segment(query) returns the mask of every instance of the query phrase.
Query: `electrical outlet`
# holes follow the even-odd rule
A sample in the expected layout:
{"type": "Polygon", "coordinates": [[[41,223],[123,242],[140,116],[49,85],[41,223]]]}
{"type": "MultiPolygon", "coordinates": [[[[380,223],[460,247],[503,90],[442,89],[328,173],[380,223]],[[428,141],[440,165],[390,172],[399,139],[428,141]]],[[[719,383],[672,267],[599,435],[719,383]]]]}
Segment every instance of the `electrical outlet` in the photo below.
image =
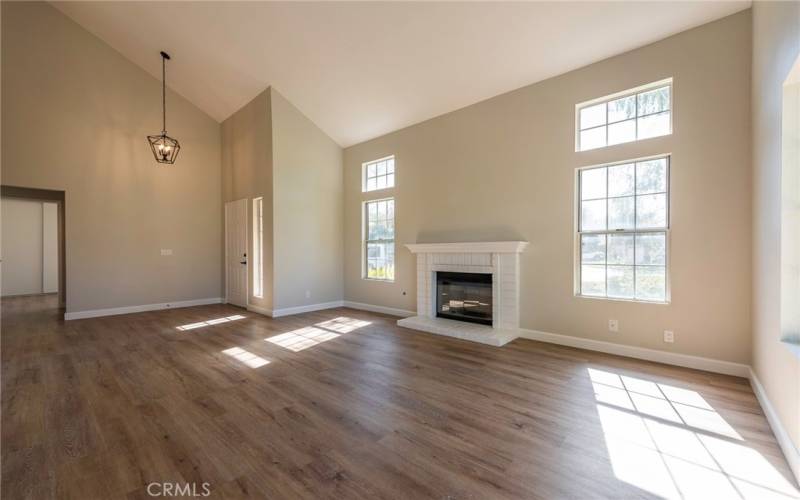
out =
{"type": "Polygon", "coordinates": [[[172,249],[162,249],[160,250],[161,256],[171,256],[173,253],[172,249]]]}
{"type": "Polygon", "coordinates": [[[610,319],[608,322],[608,328],[610,332],[618,332],[619,330],[619,325],[618,320],[614,319],[610,319]]]}
{"type": "Polygon", "coordinates": [[[669,330],[665,330],[663,334],[663,339],[665,343],[673,343],[674,341],[674,332],[669,330]]]}
{"type": "Polygon", "coordinates": [[[310,298],[311,296],[311,292],[308,290],[305,291],[305,296],[306,298],[310,298]]]}

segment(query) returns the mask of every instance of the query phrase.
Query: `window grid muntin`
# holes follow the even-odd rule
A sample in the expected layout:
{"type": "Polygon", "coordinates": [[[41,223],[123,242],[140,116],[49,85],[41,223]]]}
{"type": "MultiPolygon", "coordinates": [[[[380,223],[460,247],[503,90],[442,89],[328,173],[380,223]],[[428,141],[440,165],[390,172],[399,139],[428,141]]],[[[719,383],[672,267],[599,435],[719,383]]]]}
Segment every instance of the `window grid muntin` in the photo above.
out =
{"type": "MultiPolygon", "coordinates": [[[[363,206],[363,250],[362,266],[363,266],[362,278],[367,280],[387,282],[393,282],[395,275],[396,249],[395,245],[396,235],[395,221],[396,215],[396,203],[395,198],[391,197],[364,201],[363,206]],[[370,232],[369,209],[370,205],[380,203],[386,203],[391,201],[393,209],[391,218],[386,217],[385,222],[391,221],[392,225],[392,233],[395,238],[389,239],[369,239],[370,232]],[[369,277],[369,248],[370,244],[380,244],[391,245],[392,249],[392,254],[391,264],[392,274],[391,278],[369,277]]],[[[384,257],[384,261],[388,264],[388,259],[384,257]]]]}
{"type": "MultiPolygon", "coordinates": [[[[672,80],[668,79],[667,81],[656,82],[639,88],[630,92],[611,97],[603,98],[581,105],[577,106],[577,151],[585,151],[627,143],[645,139],[645,138],[639,139],[639,129],[638,125],[640,119],[667,113],[672,113],[673,103],[672,80]],[[667,108],[653,113],[639,114],[639,95],[665,88],[669,88],[669,104],[667,108]],[[609,103],[634,96],[635,96],[634,103],[635,109],[634,116],[630,118],[609,122],[609,112],[608,107],[609,103]],[[609,144],[608,139],[608,130],[609,126],[620,123],[628,121],[634,121],[634,139],[619,143],[609,144]],[[581,128],[581,110],[603,104],[605,108],[605,123],[591,127],[581,128]],[[583,149],[581,142],[581,133],[601,128],[605,126],[605,138],[603,146],[599,146],[589,149],[583,149]]],[[[672,133],[672,116],[670,116],[670,132],[663,135],[668,135],[672,133]]],[[[660,136],[652,136],[647,138],[656,137],[660,136]]]]}
{"type": "Polygon", "coordinates": [[[667,154],[622,161],[595,166],[579,168],[577,175],[578,187],[576,196],[578,205],[577,210],[577,286],[578,296],[597,299],[618,300],[662,304],[670,302],[669,261],[670,195],[671,156],[667,154]],[[634,197],[634,211],[633,218],[635,226],[637,222],[637,197],[638,173],[637,164],[660,159],[664,159],[666,163],[665,181],[666,191],[642,193],[642,196],[665,194],[666,201],[665,208],[665,223],[663,227],[635,229],[608,229],[608,221],[609,213],[607,200],[634,197]],[[633,298],[608,296],[608,236],[616,234],[631,234],[633,238],[633,253],[631,265],[611,264],[611,266],[633,268],[633,298]],[[636,298],[636,267],[660,268],[664,270],[664,300],[653,300],[636,298]],[[664,265],[642,264],[636,264],[636,234],[664,234],[664,265]],[[633,195],[608,197],[609,187],[608,169],[614,167],[627,164],[634,164],[633,195]],[[588,201],[597,201],[606,199],[606,230],[582,230],[582,203],[588,201]],[[583,172],[597,169],[606,169],[605,182],[606,197],[582,200],[582,192],[583,172]],[[605,235],[604,264],[595,263],[583,264],[583,235],[605,235]],[[583,293],[583,265],[603,267],[605,272],[604,289],[604,295],[588,295],[583,293]]]}
{"type": "Polygon", "coordinates": [[[362,164],[362,192],[371,192],[394,188],[396,183],[396,168],[394,154],[386,157],[366,162],[362,164]],[[377,174],[377,165],[383,162],[386,162],[386,169],[384,174],[377,174]],[[369,168],[374,165],[376,170],[374,176],[369,176],[369,168]],[[384,187],[377,187],[379,178],[385,178],[384,187]],[[375,180],[375,187],[369,189],[369,184],[370,180],[375,180]],[[391,175],[391,186],[388,181],[391,175]],[[389,165],[391,165],[391,172],[389,172],[389,165]]]}

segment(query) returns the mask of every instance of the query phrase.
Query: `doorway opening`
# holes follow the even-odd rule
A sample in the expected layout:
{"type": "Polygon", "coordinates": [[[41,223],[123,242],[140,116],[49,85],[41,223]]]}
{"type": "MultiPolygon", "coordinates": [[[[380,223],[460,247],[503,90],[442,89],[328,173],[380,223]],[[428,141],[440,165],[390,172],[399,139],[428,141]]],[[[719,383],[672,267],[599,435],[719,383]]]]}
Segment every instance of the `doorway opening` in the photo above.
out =
{"type": "Polygon", "coordinates": [[[66,275],[65,220],[65,191],[59,191],[2,185],[0,189],[2,228],[2,243],[0,263],[0,271],[2,275],[2,290],[1,294],[3,298],[20,296],[50,295],[54,298],[46,302],[62,309],[66,307],[66,275]]]}

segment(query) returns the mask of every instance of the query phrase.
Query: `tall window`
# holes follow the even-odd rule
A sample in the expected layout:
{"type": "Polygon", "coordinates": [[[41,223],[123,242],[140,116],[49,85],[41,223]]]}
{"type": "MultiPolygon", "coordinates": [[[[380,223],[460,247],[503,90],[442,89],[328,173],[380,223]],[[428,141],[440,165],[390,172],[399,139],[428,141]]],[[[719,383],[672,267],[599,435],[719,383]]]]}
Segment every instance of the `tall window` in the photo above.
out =
{"type": "Polygon", "coordinates": [[[362,164],[363,172],[362,192],[366,192],[390,188],[393,188],[395,184],[395,164],[394,155],[380,159],[362,164]]]}
{"type": "Polygon", "coordinates": [[[253,273],[253,292],[256,297],[263,298],[263,198],[257,198],[253,200],[253,254],[251,258],[253,273]]]}
{"type": "Polygon", "coordinates": [[[394,281],[394,249],[394,240],[395,236],[394,219],[395,202],[393,198],[369,201],[364,204],[365,219],[364,224],[365,232],[364,236],[365,246],[365,269],[364,278],[389,281],[394,281]]]}
{"type": "Polygon", "coordinates": [[[672,80],[668,79],[622,93],[577,105],[577,152],[660,136],[672,134],[671,117],[671,96],[672,80]]]}
{"type": "Polygon", "coordinates": [[[648,159],[581,169],[578,173],[578,229],[577,233],[578,259],[576,284],[578,295],[654,302],[668,302],[667,262],[667,248],[669,221],[669,156],[648,159]]]}

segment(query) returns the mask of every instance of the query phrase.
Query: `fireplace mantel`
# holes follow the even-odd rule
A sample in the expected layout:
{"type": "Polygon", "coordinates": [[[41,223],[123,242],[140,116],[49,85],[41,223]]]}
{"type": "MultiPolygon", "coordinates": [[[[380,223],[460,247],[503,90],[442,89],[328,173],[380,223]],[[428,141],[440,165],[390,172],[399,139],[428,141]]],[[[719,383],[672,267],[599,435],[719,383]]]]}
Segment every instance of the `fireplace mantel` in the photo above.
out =
{"type": "Polygon", "coordinates": [[[523,253],[529,242],[521,241],[500,241],[498,242],[469,242],[447,243],[425,243],[409,244],[405,245],[413,254],[426,253],[523,253]]]}
{"type": "Polygon", "coordinates": [[[399,320],[398,325],[427,332],[469,340],[497,346],[502,346],[519,336],[519,256],[529,244],[524,241],[496,241],[488,242],[421,243],[405,245],[417,258],[417,315],[399,320]],[[436,272],[456,272],[492,274],[493,302],[492,326],[474,324],[437,317],[435,304],[436,294],[436,272]]]}

